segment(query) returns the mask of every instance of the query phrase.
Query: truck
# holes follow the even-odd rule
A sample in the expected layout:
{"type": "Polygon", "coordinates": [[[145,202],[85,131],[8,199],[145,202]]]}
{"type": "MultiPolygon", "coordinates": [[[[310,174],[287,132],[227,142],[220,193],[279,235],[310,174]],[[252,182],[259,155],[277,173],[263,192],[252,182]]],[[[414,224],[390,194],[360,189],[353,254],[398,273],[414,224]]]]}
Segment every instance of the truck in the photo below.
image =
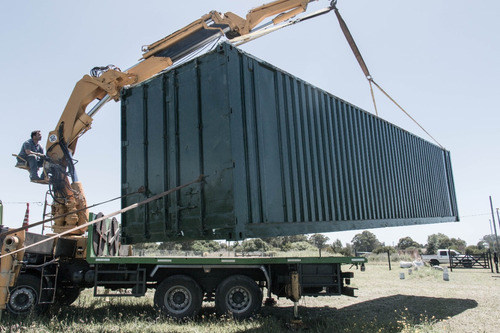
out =
{"type": "Polygon", "coordinates": [[[451,249],[438,249],[436,254],[420,255],[423,261],[428,263],[433,266],[438,266],[442,264],[450,264],[451,260],[461,266],[468,268],[472,267],[473,263],[473,257],[469,255],[463,254],[455,250],[451,249]]]}
{"type": "MultiPolygon", "coordinates": [[[[35,181],[47,185],[53,198],[50,217],[36,224],[52,223],[52,236],[28,232],[26,227],[11,229],[2,227],[0,237],[2,241],[0,276],[0,310],[6,309],[15,315],[24,315],[32,311],[42,312],[54,305],[69,305],[77,299],[82,290],[92,288],[96,297],[143,297],[149,289],[155,289],[154,303],[165,315],[176,318],[195,317],[201,308],[203,301],[214,301],[218,314],[228,313],[240,320],[255,315],[262,305],[263,293],[267,289],[267,303],[272,303],[271,295],[288,298],[294,302],[294,312],[297,316],[297,303],[301,296],[354,295],[354,288],[348,287],[354,273],[342,269],[343,265],[365,266],[366,258],[350,257],[219,257],[144,257],[132,255],[131,245],[120,245],[119,224],[114,216],[161,198],[183,188],[203,181],[203,175],[193,182],[181,185],[106,216],[89,212],[82,184],[78,178],[73,157],[79,137],[90,129],[93,116],[110,100],[118,101],[124,87],[142,82],[161,72],[206,45],[223,36],[232,41],[244,42],[265,34],[268,26],[277,26],[306,11],[309,0],[278,0],[252,9],[244,19],[230,12],[223,14],[213,11],[174,33],[143,48],[143,54],[139,63],[123,72],[115,66],[95,67],[77,83],[55,129],[48,134],[42,180],[35,181]],[[272,17],[272,22],[258,26],[264,19],[272,17]],[[96,104],[87,113],[86,106],[97,100],[96,104]]],[[[327,13],[335,8],[334,0],[322,13],[327,13]]]]}
{"type": "MultiPolygon", "coordinates": [[[[354,272],[343,269],[344,264],[363,268],[367,258],[355,257],[245,257],[225,256],[221,257],[191,256],[133,256],[131,246],[120,245],[114,233],[118,227],[117,219],[102,219],[102,215],[89,214],[91,221],[100,221],[88,227],[88,237],[54,239],[49,236],[26,232],[24,258],[17,264],[20,269],[14,285],[9,287],[9,296],[6,306],[8,311],[17,315],[24,315],[33,310],[41,314],[51,306],[67,306],[74,302],[84,289],[93,289],[94,297],[144,297],[149,289],[154,289],[154,306],[167,316],[180,319],[197,316],[204,302],[215,302],[216,312],[221,315],[229,314],[238,319],[249,318],[258,312],[262,305],[264,290],[267,296],[264,303],[273,304],[272,295],[292,300],[296,306],[301,296],[354,296],[354,288],[349,287],[354,272]]],[[[17,243],[17,234],[9,234],[3,241],[5,249],[17,243]]],[[[2,264],[7,260],[2,257],[2,264]]]]}

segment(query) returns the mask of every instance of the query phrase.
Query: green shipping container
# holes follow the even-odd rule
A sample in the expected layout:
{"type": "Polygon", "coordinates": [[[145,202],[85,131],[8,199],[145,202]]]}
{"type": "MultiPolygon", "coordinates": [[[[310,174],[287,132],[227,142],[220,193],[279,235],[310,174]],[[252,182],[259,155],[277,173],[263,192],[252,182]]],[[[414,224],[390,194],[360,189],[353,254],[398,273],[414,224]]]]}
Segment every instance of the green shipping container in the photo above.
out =
{"type": "MultiPolygon", "coordinates": [[[[444,222],[459,221],[449,153],[426,141],[227,44],[221,44],[215,51],[201,56],[137,86],[124,90],[122,94],[122,169],[123,194],[132,193],[142,186],[147,189],[144,199],[191,181],[203,173],[206,177],[202,184],[196,184],[149,204],[122,215],[122,242],[126,244],[199,239],[241,239],[444,222]]],[[[122,200],[123,208],[138,201],[136,195],[122,200]]]]}

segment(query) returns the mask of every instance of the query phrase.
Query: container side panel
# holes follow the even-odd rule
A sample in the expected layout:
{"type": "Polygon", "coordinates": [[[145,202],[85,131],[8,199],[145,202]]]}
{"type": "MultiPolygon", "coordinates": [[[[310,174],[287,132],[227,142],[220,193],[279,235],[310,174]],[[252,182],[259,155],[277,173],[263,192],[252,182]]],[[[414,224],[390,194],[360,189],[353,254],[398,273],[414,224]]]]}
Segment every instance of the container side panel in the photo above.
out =
{"type": "MultiPolygon", "coordinates": [[[[144,163],[144,128],[145,124],[144,119],[144,87],[138,87],[133,90],[128,90],[122,98],[122,124],[121,128],[122,146],[122,196],[136,191],[142,186],[146,186],[146,179],[145,175],[146,167],[144,163]]],[[[127,227],[122,229],[122,242],[127,243],[133,243],[137,241],[141,242],[145,235],[149,235],[148,228],[149,223],[144,209],[135,209],[130,211],[126,214],[122,215],[122,225],[127,227]],[[135,237],[139,234],[139,238],[135,237]]],[[[137,196],[130,196],[122,198],[122,208],[137,202],[137,196]]]]}
{"type": "Polygon", "coordinates": [[[282,165],[281,160],[282,154],[281,145],[278,128],[279,128],[278,115],[278,103],[276,91],[276,84],[275,71],[254,61],[253,70],[254,75],[253,79],[255,95],[255,108],[253,109],[255,122],[255,134],[257,146],[259,164],[255,166],[259,171],[259,182],[254,184],[256,192],[258,189],[261,194],[262,207],[260,207],[262,214],[261,222],[265,223],[282,221],[284,220],[282,184],[282,165]]]}
{"type": "Polygon", "coordinates": [[[278,133],[279,141],[279,145],[281,153],[280,165],[281,173],[283,204],[283,220],[292,222],[297,220],[294,215],[293,204],[294,199],[292,175],[292,171],[290,167],[291,163],[290,162],[291,148],[289,128],[288,126],[289,122],[288,108],[289,102],[285,94],[286,82],[282,73],[276,72],[276,92],[278,101],[277,106],[279,129],[278,133]]]}
{"type": "Polygon", "coordinates": [[[259,186],[261,182],[261,173],[259,167],[260,163],[258,132],[257,133],[256,104],[255,77],[252,59],[244,57],[242,60],[242,98],[244,105],[242,110],[243,124],[243,128],[234,128],[233,131],[242,131],[245,156],[244,162],[246,165],[247,190],[249,211],[248,224],[263,220],[262,201],[262,190],[259,186]]]}
{"type": "Polygon", "coordinates": [[[236,237],[241,239],[245,238],[244,231],[248,223],[253,220],[250,205],[251,200],[250,185],[249,187],[250,180],[248,164],[248,148],[246,128],[246,110],[247,104],[244,98],[244,74],[245,68],[243,56],[238,53],[228,53],[227,70],[228,99],[229,103],[229,110],[231,114],[230,121],[230,130],[231,149],[233,165],[234,197],[234,224],[223,238],[232,239],[236,237]]]}
{"type": "MultiPolygon", "coordinates": [[[[449,152],[442,149],[348,103],[247,54],[227,44],[223,44],[214,51],[186,63],[125,92],[122,99],[123,181],[125,194],[144,184],[152,195],[195,179],[201,174],[206,176],[204,183],[177,192],[165,199],[123,216],[123,236],[129,243],[141,240],[156,241],[198,239],[238,239],[431,223],[459,221],[449,152]]],[[[129,199],[124,199],[123,204],[130,203],[129,199]]]]}
{"type": "MultiPolygon", "coordinates": [[[[161,98],[164,94],[163,85],[163,80],[155,80],[144,86],[144,111],[145,122],[144,129],[145,133],[144,138],[144,153],[143,157],[145,168],[145,172],[146,181],[145,186],[149,192],[156,194],[163,192],[166,175],[164,165],[164,157],[163,153],[165,144],[164,131],[164,98],[161,98]],[[155,98],[157,96],[161,97],[155,98]]],[[[147,238],[157,239],[165,237],[165,225],[164,221],[165,213],[165,200],[156,200],[143,207],[149,223],[147,238]]]]}
{"type": "MultiPolygon", "coordinates": [[[[175,145],[174,149],[175,157],[169,163],[176,163],[176,173],[175,178],[176,186],[187,183],[195,179],[203,173],[202,166],[203,157],[202,150],[200,146],[201,136],[199,115],[200,105],[199,100],[200,88],[198,66],[184,67],[176,71],[175,82],[175,91],[174,106],[171,111],[174,115],[175,127],[175,145]]],[[[203,230],[200,200],[200,186],[193,186],[188,189],[184,189],[175,193],[176,203],[170,207],[170,211],[175,213],[176,224],[179,234],[198,235],[198,238],[203,230]]]]}
{"type": "Polygon", "coordinates": [[[204,193],[203,197],[205,209],[205,222],[204,236],[224,238],[228,235],[221,236],[221,232],[225,232],[226,227],[234,227],[235,220],[234,213],[234,180],[233,176],[234,166],[231,145],[231,131],[230,127],[231,111],[229,104],[228,89],[227,58],[222,54],[216,53],[199,60],[199,83],[200,89],[199,94],[200,114],[202,126],[202,136],[203,172],[206,176],[203,188],[204,193]]]}

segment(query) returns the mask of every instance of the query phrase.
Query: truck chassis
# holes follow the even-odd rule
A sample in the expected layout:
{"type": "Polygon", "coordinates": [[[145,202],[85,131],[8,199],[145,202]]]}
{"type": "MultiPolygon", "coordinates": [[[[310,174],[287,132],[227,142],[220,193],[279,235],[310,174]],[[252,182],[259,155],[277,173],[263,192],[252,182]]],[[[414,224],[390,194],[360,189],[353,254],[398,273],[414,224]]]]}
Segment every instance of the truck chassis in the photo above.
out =
{"type": "MultiPolygon", "coordinates": [[[[20,274],[15,286],[11,287],[7,308],[11,313],[22,315],[32,311],[43,312],[53,305],[69,305],[75,301],[82,290],[92,288],[95,297],[143,297],[149,289],[155,289],[154,306],[167,316],[175,318],[195,317],[199,312],[204,301],[209,302],[214,301],[217,315],[229,314],[237,319],[249,318],[258,312],[262,304],[264,287],[267,291],[266,303],[272,301],[271,296],[284,297],[297,303],[301,296],[324,296],[343,295],[354,296],[354,288],[349,287],[353,272],[342,272],[342,265],[364,265],[367,259],[356,257],[175,257],[149,257],[123,255],[123,248],[114,255],[96,255],[93,247],[94,229],[91,225],[87,237],[75,238],[60,238],[54,242],[31,248],[25,253],[20,274]]],[[[37,240],[44,236],[27,233],[27,239],[34,236],[37,240]]],[[[107,253],[112,244],[106,244],[103,252],[107,253]]],[[[113,226],[109,222],[103,225],[113,226]]]]}

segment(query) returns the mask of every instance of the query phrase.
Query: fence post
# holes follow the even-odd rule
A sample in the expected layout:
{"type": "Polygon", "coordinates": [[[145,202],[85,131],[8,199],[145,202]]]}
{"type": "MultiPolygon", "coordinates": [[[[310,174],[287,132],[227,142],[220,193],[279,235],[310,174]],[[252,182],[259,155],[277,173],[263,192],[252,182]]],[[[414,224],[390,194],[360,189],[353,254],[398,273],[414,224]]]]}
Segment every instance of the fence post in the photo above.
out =
{"type": "Polygon", "coordinates": [[[450,249],[448,248],[449,263],[449,267],[451,272],[454,270],[452,268],[453,264],[453,259],[451,255],[450,249]]]}
{"type": "Polygon", "coordinates": [[[391,270],[391,263],[390,256],[390,252],[388,249],[387,254],[388,256],[389,270],[391,270]]]}
{"type": "Polygon", "coordinates": [[[497,253],[495,250],[493,258],[495,265],[496,273],[499,273],[498,262],[498,258],[497,253]]]}
{"type": "Polygon", "coordinates": [[[488,249],[487,254],[489,262],[489,264],[491,269],[491,273],[494,273],[493,266],[492,258],[491,254],[491,250],[489,249],[488,249]]]}

